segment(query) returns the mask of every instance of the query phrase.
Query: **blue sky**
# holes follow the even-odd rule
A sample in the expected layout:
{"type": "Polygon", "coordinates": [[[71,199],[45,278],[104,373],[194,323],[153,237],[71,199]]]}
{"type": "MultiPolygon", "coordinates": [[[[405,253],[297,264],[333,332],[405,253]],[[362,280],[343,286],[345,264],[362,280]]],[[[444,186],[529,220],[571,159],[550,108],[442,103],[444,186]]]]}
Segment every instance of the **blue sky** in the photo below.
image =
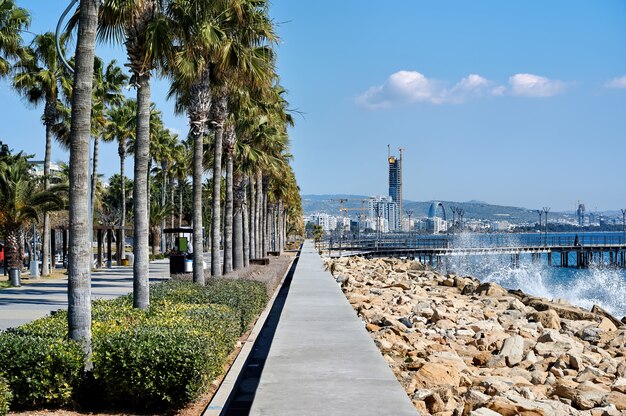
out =
{"type": "MultiPolygon", "coordinates": [[[[607,210],[626,207],[624,185],[626,142],[626,118],[623,114],[626,103],[626,4],[622,1],[457,1],[354,1],[314,1],[274,0],[271,11],[282,40],[279,50],[279,71],[292,108],[304,113],[291,133],[295,172],[303,193],[386,194],[387,145],[404,148],[404,197],[413,200],[481,200],[491,203],[532,208],[550,205],[553,210],[572,210],[579,199],[591,209],[607,210]]],[[[43,131],[38,112],[26,107],[4,83],[0,86],[2,121],[0,138],[13,147],[43,156],[43,131]]],[[[67,1],[55,0],[18,2],[33,11],[33,32],[53,29],[67,1]]],[[[153,99],[163,111],[166,125],[183,135],[187,131],[186,119],[172,115],[172,102],[165,102],[166,80],[154,82],[153,99]]],[[[104,145],[102,171],[108,177],[117,170],[115,145],[104,145]]],[[[125,60],[123,49],[100,46],[97,52],[106,59],[125,60]]],[[[67,158],[55,147],[53,160],[67,158]]]]}

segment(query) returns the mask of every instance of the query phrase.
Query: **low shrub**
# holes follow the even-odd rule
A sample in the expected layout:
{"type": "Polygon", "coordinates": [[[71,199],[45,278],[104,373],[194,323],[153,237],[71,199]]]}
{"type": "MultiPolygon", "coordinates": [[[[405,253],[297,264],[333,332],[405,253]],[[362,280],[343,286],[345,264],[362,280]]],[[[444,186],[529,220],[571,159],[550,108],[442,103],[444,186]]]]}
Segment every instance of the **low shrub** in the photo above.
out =
{"type": "Polygon", "coordinates": [[[110,401],[124,407],[159,409],[178,407],[196,398],[222,370],[226,359],[233,347],[238,335],[238,323],[235,315],[230,308],[222,305],[200,305],[178,304],[162,301],[159,306],[145,313],[134,325],[128,322],[113,329],[109,326],[98,332],[99,336],[94,338],[93,373],[101,391],[110,401]]]}
{"type": "Polygon", "coordinates": [[[10,386],[13,396],[13,404],[17,407],[56,406],[66,405],[72,401],[74,391],[80,384],[83,375],[84,355],[79,344],[73,341],[64,339],[37,335],[18,329],[0,332],[0,366],[10,386]]]}
{"type": "Polygon", "coordinates": [[[226,279],[211,279],[206,287],[208,294],[208,299],[209,303],[215,303],[227,305],[240,312],[240,325],[241,333],[244,333],[256,317],[261,313],[268,301],[267,290],[264,283],[245,279],[234,280],[226,279]]]}
{"type": "Polygon", "coordinates": [[[229,306],[239,314],[240,333],[244,333],[253,320],[259,315],[267,303],[268,299],[265,283],[243,279],[236,280],[228,279],[210,279],[205,287],[190,282],[178,280],[172,280],[151,286],[151,302],[156,303],[166,300],[172,302],[178,302],[200,304],[220,304],[229,306]]]}
{"type": "Polygon", "coordinates": [[[12,393],[9,385],[7,380],[0,375],[0,416],[4,416],[8,413],[12,399],[12,393]]]}

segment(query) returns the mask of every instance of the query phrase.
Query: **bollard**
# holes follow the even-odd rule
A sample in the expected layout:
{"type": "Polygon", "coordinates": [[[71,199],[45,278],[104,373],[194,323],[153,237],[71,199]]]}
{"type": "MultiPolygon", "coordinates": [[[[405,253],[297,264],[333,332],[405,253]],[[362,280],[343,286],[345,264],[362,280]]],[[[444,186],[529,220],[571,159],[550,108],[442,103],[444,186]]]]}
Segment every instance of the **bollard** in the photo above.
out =
{"type": "Polygon", "coordinates": [[[10,285],[16,287],[22,286],[21,285],[21,274],[19,269],[17,268],[10,268],[9,271],[9,275],[10,285]]]}

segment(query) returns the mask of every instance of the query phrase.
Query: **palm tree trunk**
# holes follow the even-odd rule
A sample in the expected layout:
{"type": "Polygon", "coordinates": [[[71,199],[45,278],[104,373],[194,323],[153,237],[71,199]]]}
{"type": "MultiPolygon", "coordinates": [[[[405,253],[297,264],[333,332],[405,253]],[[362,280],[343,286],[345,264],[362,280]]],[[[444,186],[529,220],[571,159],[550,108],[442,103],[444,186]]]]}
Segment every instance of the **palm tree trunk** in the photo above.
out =
{"type": "Polygon", "coordinates": [[[242,240],[243,262],[243,267],[248,267],[250,258],[250,235],[249,220],[247,198],[247,194],[246,185],[248,182],[247,176],[243,176],[242,197],[242,205],[241,209],[242,221],[242,240]]]}
{"type": "MultiPolygon", "coordinates": [[[[43,215],[42,247],[42,276],[48,276],[50,272],[48,265],[50,261],[50,218],[49,214],[46,210],[43,215]]],[[[47,121],[46,123],[46,144],[44,160],[44,189],[48,189],[49,187],[50,172],[52,135],[51,126],[47,121]]]]}
{"type": "Polygon", "coordinates": [[[224,255],[223,274],[230,273],[233,269],[233,157],[235,134],[233,126],[228,126],[226,132],[224,142],[226,154],[226,173],[225,184],[226,192],[224,220],[224,255]]]}
{"type": "Polygon", "coordinates": [[[120,158],[120,166],[121,188],[121,211],[120,228],[121,226],[120,235],[120,240],[118,243],[118,253],[117,257],[118,261],[118,265],[120,265],[122,260],[126,258],[125,253],[125,237],[126,215],[126,188],[125,173],[124,169],[126,153],[125,145],[124,141],[121,141],[119,146],[118,151],[120,158]]]}
{"type": "Polygon", "coordinates": [[[212,122],[214,126],[215,137],[214,150],[212,209],[212,219],[211,266],[211,276],[220,276],[222,271],[220,263],[220,247],[221,237],[220,233],[221,229],[221,178],[222,174],[221,169],[223,146],[223,141],[224,121],[226,117],[227,107],[227,94],[222,94],[213,105],[217,116],[212,122]]]}
{"type": "Polygon", "coordinates": [[[19,247],[20,243],[20,231],[21,231],[19,227],[7,227],[6,232],[6,249],[5,251],[6,261],[8,268],[16,268],[21,271],[22,267],[22,260],[19,247]]]}
{"type": "MultiPolygon", "coordinates": [[[[167,179],[167,175],[168,165],[166,162],[162,162],[161,166],[162,180],[161,199],[161,203],[162,207],[165,207],[167,198],[166,196],[167,186],[166,188],[167,179]]],[[[161,222],[160,227],[160,234],[159,238],[160,242],[160,249],[161,253],[165,253],[165,247],[164,230],[166,226],[166,217],[164,216],[161,222]]]]}
{"type": "Polygon", "coordinates": [[[179,206],[178,227],[182,227],[183,209],[183,198],[184,182],[179,177],[179,206]]]}
{"type": "Polygon", "coordinates": [[[68,287],[68,327],[69,338],[80,342],[86,355],[88,364],[91,354],[91,250],[88,206],[89,150],[91,104],[96,33],[98,17],[99,0],[80,0],[79,18],[75,64],[74,84],[72,100],[72,110],[70,144],[70,178],[69,223],[70,237],[69,248],[68,287]]]}
{"type": "Polygon", "coordinates": [[[264,237],[262,226],[262,208],[263,204],[262,187],[262,172],[260,168],[256,171],[256,201],[255,214],[256,218],[255,221],[256,233],[255,231],[256,239],[256,258],[260,258],[264,257],[262,254],[262,248],[263,244],[262,241],[264,237]]]}
{"type": "Polygon", "coordinates": [[[232,251],[233,255],[233,268],[235,271],[244,267],[244,234],[243,211],[243,205],[245,197],[245,191],[243,175],[239,174],[234,177],[233,192],[233,229],[232,233],[233,237],[233,247],[232,251]]]}
{"type": "MultiPolygon", "coordinates": [[[[175,197],[174,176],[170,175],[169,181],[170,201],[171,209],[170,224],[170,228],[174,228],[175,220],[175,197]]],[[[168,234],[168,242],[170,249],[173,247],[173,243],[172,239],[174,234],[168,234]]]]}
{"type": "Polygon", "coordinates": [[[253,174],[249,176],[249,185],[250,203],[248,208],[249,216],[249,238],[247,250],[248,250],[250,259],[256,259],[256,243],[255,214],[256,199],[255,194],[255,175],[253,174]]]}
{"type": "Polygon", "coordinates": [[[264,236],[262,243],[262,257],[266,257],[269,250],[269,246],[270,231],[269,227],[270,223],[268,217],[269,210],[268,201],[268,191],[269,179],[264,175],[261,182],[262,190],[262,214],[263,220],[262,224],[264,236]]]}
{"type": "Polygon", "coordinates": [[[93,220],[94,217],[95,206],[96,198],[96,189],[98,174],[97,174],[99,151],[99,138],[94,136],[93,153],[93,159],[91,181],[91,192],[90,196],[91,206],[91,212],[90,214],[93,220]]]}
{"type": "MultiPolygon", "coordinates": [[[[203,263],[204,256],[203,231],[203,212],[202,189],[203,157],[204,132],[209,111],[211,106],[210,75],[209,69],[205,67],[200,77],[192,86],[190,91],[191,101],[188,111],[190,123],[190,135],[193,141],[193,203],[193,282],[204,286],[205,282],[203,263]]],[[[182,225],[182,187],[181,189],[180,214],[181,218],[178,223],[182,225]]],[[[212,258],[212,271],[213,269],[213,256],[212,258]]]]}
{"type": "Polygon", "coordinates": [[[134,245],[133,250],[134,254],[133,273],[133,304],[135,308],[144,309],[149,309],[149,220],[148,216],[149,198],[149,191],[148,176],[150,155],[149,151],[150,147],[150,81],[149,74],[137,75],[137,111],[136,134],[134,157],[135,158],[134,173],[133,201],[134,217],[134,245]]]}
{"type": "MultiPolygon", "coordinates": [[[[204,272],[202,263],[203,257],[202,230],[202,223],[203,225],[202,214],[203,207],[202,200],[202,182],[203,160],[203,133],[199,130],[192,135],[194,148],[193,165],[193,242],[193,282],[201,285],[205,284],[204,272]]],[[[181,202],[181,216],[182,214],[182,200],[181,202]]]]}

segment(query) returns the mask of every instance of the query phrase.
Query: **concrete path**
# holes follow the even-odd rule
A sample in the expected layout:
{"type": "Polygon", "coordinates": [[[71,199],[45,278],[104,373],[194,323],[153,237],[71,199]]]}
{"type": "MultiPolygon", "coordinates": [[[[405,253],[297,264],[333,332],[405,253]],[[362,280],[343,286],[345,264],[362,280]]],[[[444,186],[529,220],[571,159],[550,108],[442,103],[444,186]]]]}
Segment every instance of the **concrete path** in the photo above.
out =
{"type": "MultiPolygon", "coordinates": [[[[49,279],[38,281],[19,287],[0,290],[0,330],[18,326],[47,315],[52,311],[67,308],[67,277],[60,279],[49,279]]],[[[133,284],[132,274],[133,270],[132,266],[116,266],[110,269],[104,269],[92,272],[92,298],[97,299],[103,298],[107,299],[114,298],[132,292],[133,284]]],[[[149,268],[151,282],[169,278],[169,259],[151,262],[149,268]]]]}
{"type": "Polygon", "coordinates": [[[313,242],[307,241],[304,245],[276,330],[251,408],[250,415],[257,416],[306,415],[414,415],[418,413],[365,329],[363,322],[359,319],[330,273],[324,270],[321,258],[315,251],[313,242]]]}

